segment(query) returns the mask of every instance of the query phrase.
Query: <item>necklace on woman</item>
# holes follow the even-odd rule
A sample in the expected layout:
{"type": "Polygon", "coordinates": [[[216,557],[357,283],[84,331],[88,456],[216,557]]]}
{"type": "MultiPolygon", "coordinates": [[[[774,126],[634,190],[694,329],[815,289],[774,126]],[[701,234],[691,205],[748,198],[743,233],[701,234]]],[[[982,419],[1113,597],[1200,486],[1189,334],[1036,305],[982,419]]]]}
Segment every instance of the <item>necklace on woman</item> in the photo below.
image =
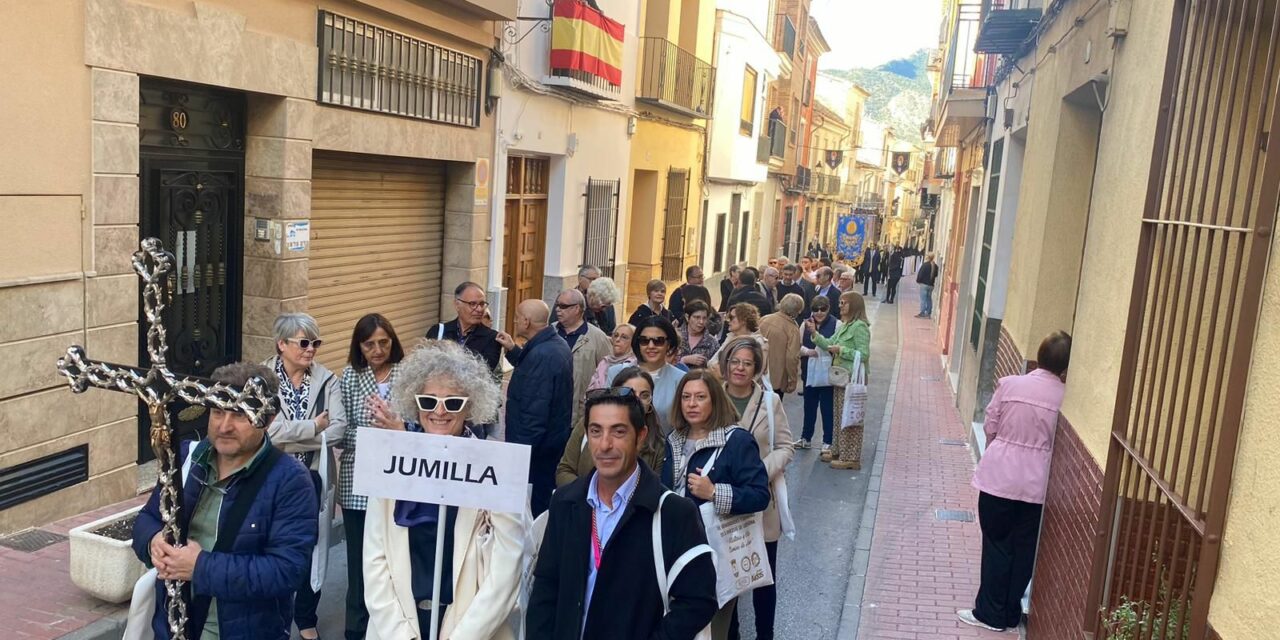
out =
{"type": "Polygon", "coordinates": [[[375,369],[374,373],[375,379],[375,383],[380,384],[386,383],[389,379],[392,372],[392,368],[388,368],[386,374],[379,379],[378,375],[375,369]]]}

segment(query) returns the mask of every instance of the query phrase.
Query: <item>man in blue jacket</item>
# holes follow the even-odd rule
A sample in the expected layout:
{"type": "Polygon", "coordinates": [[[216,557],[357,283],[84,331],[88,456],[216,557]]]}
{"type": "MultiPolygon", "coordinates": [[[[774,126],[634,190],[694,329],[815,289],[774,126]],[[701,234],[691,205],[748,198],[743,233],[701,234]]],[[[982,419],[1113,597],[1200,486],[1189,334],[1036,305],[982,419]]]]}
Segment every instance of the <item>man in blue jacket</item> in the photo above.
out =
{"type": "Polygon", "coordinates": [[[497,339],[508,350],[507,359],[515,368],[508,386],[505,441],[532,447],[529,481],[532,486],[531,506],[534,517],[547,510],[555,483],[555,471],[570,435],[573,410],[575,404],[573,380],[572,357],[568,343],[549,325],[550,309],[542,300],[525,300],[516,307],[514,324],[515,334],[527,341],[523,347],[517,347],[509,334],[501,333],[497,339]]]}
{"type": "MultiPolygon", "coordinates": [[[[132,548],[143,562],[157,569],[156,609],[151,622],[157,638],[170,638],[164,580],[183,580],[189,600],[186,638],[258,639],[283,640],[289,639],[295,586],[300,583],[317,538],[318,496],[307,471],[293,456],[283,455],[269,443],[265,430],[256,427],[245,413],[211,409],[207,437],[190,452],[190,474],[184,482],[179,526],[186,544],[170,545],[163,539],[158,485],[135,522],[132,548]]],[[[272,371],[258,364],[238,363],[218,368],[211,377],[217,381],[241,387],[256,375],[267,381],[271,395],[277,393],[278,383],[272,371]]]]}

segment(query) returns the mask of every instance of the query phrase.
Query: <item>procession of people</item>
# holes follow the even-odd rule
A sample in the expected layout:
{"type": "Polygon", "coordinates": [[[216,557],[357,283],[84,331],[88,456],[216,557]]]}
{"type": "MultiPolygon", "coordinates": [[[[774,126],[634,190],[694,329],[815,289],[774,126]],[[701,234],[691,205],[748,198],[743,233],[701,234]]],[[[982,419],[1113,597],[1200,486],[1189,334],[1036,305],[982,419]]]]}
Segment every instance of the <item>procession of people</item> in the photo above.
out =
{"type": "MultiPolygon", "coordinates": [[[[167,580],[185,580],[185,638],[315,638],[331,527],[339,508],[346,540],[345,638],[352,639],[739,639],[739,604],[750,600],[755,639],[774,639],[778,580],[796,580],[778,565],[778,546],[795,536],[785,472],[799,451],[821,444],[821,460],[835,470],[860,470],[873,330],[864,295],[885,284],[885,303],[893,304],[908,250],[870,246],[852,259],[816,252],[795,264],[781,257],[760,266],[734,265],[721,283],[719,306],[713,304],[698,265],[671,294],[660,279],[647,283],[644,300],[623,324],[616,321],[617,285],[590,264],[580,269],[578,286],[558,293],[552,306],[536,299],[517,301],[513,326],[499,332],[490,326],[485,288],[469,281],[453,287],[455,317],[420,336],[402,336],[375,308],[358,320],[346,344],[325,341],[315,319],[304,313],[282,313],[275,322],[276,355],[262,364],[237,363],[220,368],[213,378],[237,386],[259,375],[278,398],[278,412],[263,430],[235,411],[212,410],[205,439],[178,449],[183,491],[179,525],[185,545],[166,542],[158,488],[137,519],[133,550],[153,571],[154,591],[133,602],[129,638],[170,638],[167,580]],[[526,509],[519,513],[361,495],[356,490],[356,451],[370,429],[525,445],[529,456],[526,509]],[[347,367],[335,374],[315,359],[326,342],[346,352],[347,367]],[[803,421],[794,430],[782,403],[795,394],[803,398],[803,421]],[[729,543],[748,552],[739,561],[727,553],[729,543]]],[[[979,470],[985,510],[997,510],[1015,531],[983,528],[993,553],[1024,540],[1035,508],[1016,502],[1044,497],[1005,489],[991,465],[1018,463],[1013,453],[979,470]]],[[[1005,582],[1025,586],[1026,550],[1010,560],[983,562],[983,591],[969,617],[1005,627],[1011,617],[1005,582]]],[[[1053,342],[1054,374],[1065,372],[1069,336],[1053,342]]],[[[916,281],[929,288],[938,274],[930,253],[916,281]]],[[[1006,439],[1020,427],[1001,421],[997,437],[1006,439]]],[[[920,317],[932,312],[922,293],[920,317]]],[[[1002,390],[998,403],[1016,401],[1002,390]]]]}

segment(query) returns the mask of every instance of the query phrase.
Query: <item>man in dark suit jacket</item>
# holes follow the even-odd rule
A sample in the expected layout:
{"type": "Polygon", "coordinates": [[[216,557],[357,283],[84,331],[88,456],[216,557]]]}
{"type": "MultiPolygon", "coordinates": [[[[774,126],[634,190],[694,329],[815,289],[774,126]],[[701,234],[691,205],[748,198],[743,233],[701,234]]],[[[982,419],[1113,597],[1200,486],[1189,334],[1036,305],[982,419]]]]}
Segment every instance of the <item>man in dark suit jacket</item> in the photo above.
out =
{"type": "Polygon", "coordinates": [[[514,367],[507,394],[506,441],[532,447],[529,481],[532,486],[532,508],[534,517],[547,510],[555,483],[555,471],[569,437],[575,402],[571,352],[568,344],[549,323],[550,310],[542,300],[526,300],[517,306],[514,323],[517,334],[527,341],[523,347],[517,347],[509,334],[499,333],[498,341],[508,350],[507,359],[514,367]]]}
{"type": "Polygon", "coordinates": [[[876,295],[878,285],[883,277],[884,266],[883,261],[883,255],[873,242],[864,252],[862,263],[859,268],[863,271],[863,296],[868,295],[868,284],[872,296],[876,295]]]}
{"type": "Polygon", "coordinates": [[[687,294],[692,286],[704,290],[704,273],[701,267],[697,265],[686,268],[686,282],[676,289],[670,296],[668,300],[668,306],[674,323],[679,324],[683,321],[685,304],[689,301],[687,294]]]}
{"type": "Polygon", "coordinates": [[[818,270],[818,282],[816,288],[815,295],[827,296],[831,304],[831,309],[835,310],[839,309],[839,299],[842,292],[833,282],[834,270],[829,267],[824,267],[818,270]]]}
{"type": "Polygon", "coordinates": [[[655,638],[692,638],[709,623],[717,610],[716,572],[697,508],[690,499],[666,492],[657,475],[639,458],[639,449],[648,437],[643,406],[637,396],[605,390],[587,400],[585,408],[587,441],[596,469],[555,492],[534,573],[534,581],[528,608],[526,636],[530,640],[649,640],[655,638]],[[674,563],[689,551],[692,558],[669,584],[668,601],[664,601],[659,587],[653,535],[657,518],[664,579],[670,578],[674,563]]]}
{"type": "Polygon", "coordinates": [[[728,307],[744,302],[752,304],[759,310],[762,317],[773,312],[773,305],[768,298],[757,286],[754,271],[750,269],[744,269],[739,275],[740,285],[729,298],[728,307]]]}

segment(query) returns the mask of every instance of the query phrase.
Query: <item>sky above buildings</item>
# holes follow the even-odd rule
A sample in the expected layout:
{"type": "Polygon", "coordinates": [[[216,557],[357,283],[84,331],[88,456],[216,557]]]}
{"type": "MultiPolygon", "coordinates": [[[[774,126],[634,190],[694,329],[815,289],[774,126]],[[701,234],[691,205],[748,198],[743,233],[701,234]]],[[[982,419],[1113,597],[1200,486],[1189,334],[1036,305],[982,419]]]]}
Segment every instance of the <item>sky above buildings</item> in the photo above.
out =
{"type": "Polygon", "coordinates": [[[820,68],[843,69],[859,67],[873,67],[895,59],[907,57],[921,48],[933,48],[937,46],[943,0],[812,0],[811,15],[817,20],[825,38],[833,50],[821,58],[820,68]]]}

